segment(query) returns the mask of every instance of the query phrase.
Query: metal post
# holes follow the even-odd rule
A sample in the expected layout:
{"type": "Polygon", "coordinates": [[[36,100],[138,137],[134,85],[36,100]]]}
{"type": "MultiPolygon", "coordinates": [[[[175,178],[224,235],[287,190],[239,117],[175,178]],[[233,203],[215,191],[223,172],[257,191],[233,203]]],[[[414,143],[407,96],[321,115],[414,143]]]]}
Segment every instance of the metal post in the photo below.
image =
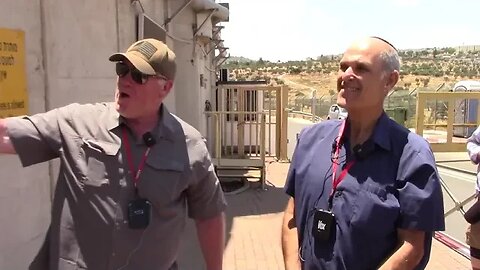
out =
{"type": "Polygon", "coordinates": [[[193,0],[190,0],[188,1],[184,4],[183,4],[181,8],[174,13],[171,17],[166,19],[163,25],[163,27],[167,26],[172,20],[188,6],[193,0]]]}
{"type": "Polygon", "coordinates": [[[311,93],[312,97],[311,106],[312,122],[315,122],[315,118],[316,116],[315,112],[316,102],[316,90],[314,90],[316,89],[312,90],[312,95],[311,93]]]}
{"type": "Polygon", "coordinates": [[[263,166],[261,169],[261,180],[262,190],[266,190],[265,185],[266,180],[265,159],[265,137],[266,131],[265,133],[266,123],[265,114],[262,112],[257,112],[257,116],[261,118],[260,137],[260,155],[262,162],[263,166]]]}
{"type": "Polygon", "coordinates": [[[217,11],[217,9],[211,9],[209,14],[207,17],[195,31],[194,34],[195,37],[197,34],[202,28],[205,24],[212,16],[215,11],[217,11]]]}
{"type": "Polygon", "coordinates": [[[416,118],[415,128],[415,132],[419,135],[423,137],[424,121],[424,113],[425,103],[425,99],[424,95],[421,94],[423,93],[417,92],[416,118]]]}
{"type": "Polygon", "coordinates": [[[455,205],[455,206],[444,214],[444,218],[448,216],[452,213],[458,210],[463,216],[465,213],[463,206],[475,198],[475,194],[472,195],[463,201],[461,202],[457,200],[451,191],[442,179],[440,178],[441,185],[444,189],[448,195],[453,201],[455,205]]]}

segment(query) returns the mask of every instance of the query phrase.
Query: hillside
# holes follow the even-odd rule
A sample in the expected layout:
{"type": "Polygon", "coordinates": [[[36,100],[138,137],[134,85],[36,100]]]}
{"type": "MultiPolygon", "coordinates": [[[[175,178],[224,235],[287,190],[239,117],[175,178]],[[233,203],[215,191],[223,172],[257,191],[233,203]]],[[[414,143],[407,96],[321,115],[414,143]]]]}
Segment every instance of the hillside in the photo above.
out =
{"type": "MultiPolygon", "coordinates": [[[[265,80],[272,85],[288,85],[290,89],[290,97],[293,98],[306,96],[311,98],[312,90],[316,90],[316,98],[328,99],[336,93],[336,76],[341,55],[322,56],[302,61],[279,62],[275,63],[260,59],[256,61],[240,57],[230,59],[223,67],[229,69],[230,80],[265,80]]],[[[402,59],[401,76],[395,90],[405,90],[409,92],[416,89],[429,90],[449,90],[456,81],[469,79],[480,80],[480,45],[454,48],[430,48],[414,50],[402,50],[398,52],[402,59]]]]}

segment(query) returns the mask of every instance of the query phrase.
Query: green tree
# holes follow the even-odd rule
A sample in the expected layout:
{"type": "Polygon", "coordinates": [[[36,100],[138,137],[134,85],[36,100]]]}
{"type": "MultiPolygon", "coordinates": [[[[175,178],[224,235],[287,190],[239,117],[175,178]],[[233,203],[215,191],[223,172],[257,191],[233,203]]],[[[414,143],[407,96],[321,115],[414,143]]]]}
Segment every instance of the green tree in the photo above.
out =
{"type": "Polygon", "coordinates": [[[423,87],[427,87],[430,81],[430,79],[431,78],[427,77],[423,79],[422,78],[423,87]]]}
{"type": "Polygon", "coordinates": [[[300,68],[296,67],[291,67],[288,72],[290,73],[288,74],[300,74],[301,70],[300,68]]]}
{"type": "Polygon", "coordinates": [[[262,58],[261,56],[257,62],[257,65],[260,66],[264,66],[265,64],[265,62],[262,58]]]}

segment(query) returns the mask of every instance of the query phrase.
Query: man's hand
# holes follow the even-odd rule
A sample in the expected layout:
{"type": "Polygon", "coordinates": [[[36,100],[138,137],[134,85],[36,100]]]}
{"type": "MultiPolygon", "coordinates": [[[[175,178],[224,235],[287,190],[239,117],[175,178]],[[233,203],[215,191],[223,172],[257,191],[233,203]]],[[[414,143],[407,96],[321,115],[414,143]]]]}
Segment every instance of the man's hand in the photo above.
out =
{"type": "Polygon", "coordinates": [[[299,249],[297,229],[295,220],[294,205],[294,199],[290,198],[284,213],[283,223],[282,230],[282,251],[283,251],[285,270],[297,270],[301,269],[301,264],[299,258],[298,247],[299,249]]]}
{"type": "Polygon", "coordinates": [[[410,270],[415,268],[424,256],[424,251],[425,231],[397,229],[397,233],[399,241],[399,248],[388,259],[380,268],[380,270],[410,270]]]}
{"type": "Polygon", "coordinates": [[[13,146],[7,133],[7,128],[5,119],[0,119],[0,154],[16,154],[16,152],[13,146]]]}
{"type": "Polygon", "coordinates": [[[225,216],[223,212],[218,215],[212,218],[201,220],[196,220],[197,233],[200,244],[205,261],[207,270],[221,270],[223,261],[223,254],[225,243],[225,216]]]}

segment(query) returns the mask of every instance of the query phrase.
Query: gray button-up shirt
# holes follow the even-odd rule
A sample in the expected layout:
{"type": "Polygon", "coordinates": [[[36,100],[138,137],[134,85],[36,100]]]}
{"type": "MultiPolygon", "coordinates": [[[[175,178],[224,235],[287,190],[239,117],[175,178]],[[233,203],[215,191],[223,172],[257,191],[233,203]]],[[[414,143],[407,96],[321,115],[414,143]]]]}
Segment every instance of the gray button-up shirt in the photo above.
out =
{"type": "MultiPolygon", "coordinates": [[[[153,269],[157,270],[176,269],[176,260],[181,234],[185,226],[185,215],[195,219],[215,217],[225,209],[226,203],[203,138],[197,130],[171,114],[162,105],[160,121],[153,133],[156,141],[149,154],[138,182],[139,195],[152,203],[152,218],[147,229],[132,229],[128,228],[127,204],[134,199],[133,177],[130,171],[122,142],[122,129],[127,128],[112,103],[83,105],[74,104],[30,117],[7,119],[8,133],[23,165],[27,166],[60,157],[61,166],[54,196],[51,223],[44,245],[29,269],[94,269],[153,269]]],[[[147,147],[141,138],[137,139],[128,131],[129,140],[135,166],[137,167],[147,147]]]]}

